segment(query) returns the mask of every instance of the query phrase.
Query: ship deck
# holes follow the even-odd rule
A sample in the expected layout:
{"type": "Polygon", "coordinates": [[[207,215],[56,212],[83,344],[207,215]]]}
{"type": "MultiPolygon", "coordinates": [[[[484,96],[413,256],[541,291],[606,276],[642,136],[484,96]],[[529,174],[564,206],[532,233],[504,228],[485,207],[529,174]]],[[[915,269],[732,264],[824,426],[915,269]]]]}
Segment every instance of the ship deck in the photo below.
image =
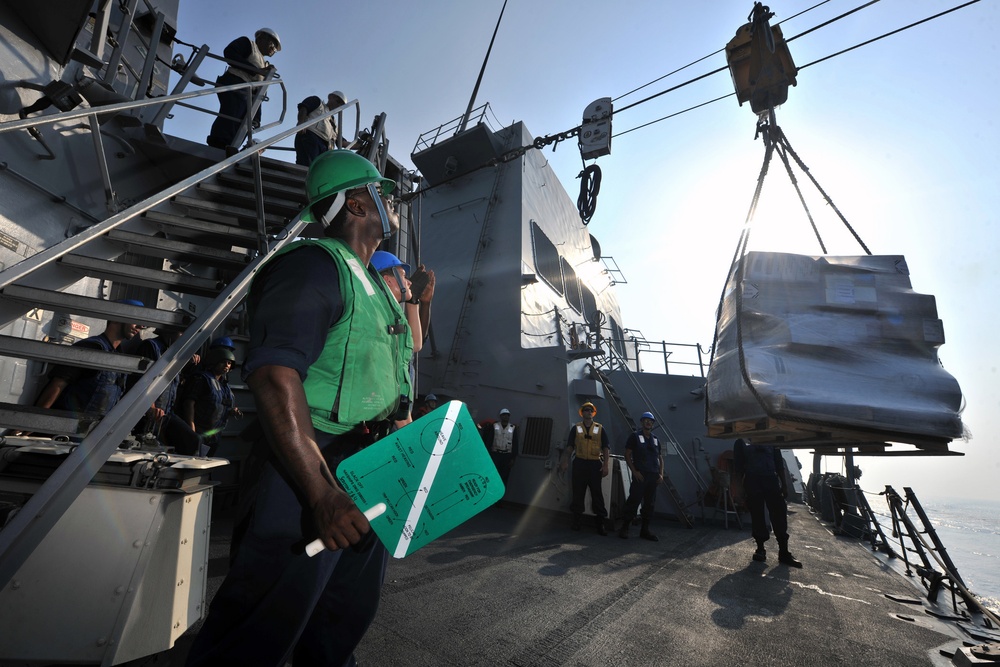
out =
{"type": "MultiPolygon", "coordinates": [[[[657,516],[653,524],[659,543],[638,539],[635,527],[629,540],[569,529],[568,515],[522,508],[493,507],[403,560],[390,560],[378,616],[355,654],[361,666],[519,665],[787,665],[944,665],[961,642],[951,626],[924,612],[914,586],[857,540],[836,537],[802,505],[793,505],[789,519],[793,553],[805,564],[802,570],[777,564],[775,547],[764,564],[752,562],[750,531],[709,521],[690,529],[657,516]],[[895,601],[886,596],[911,599],[912,603],[895,601]]],[[[211,569],[215,586],[224,574],[228,541],[224,519],[214,527],[211,569]]],[[[156,664],[181,665],[195,627],[156,664]]]]}

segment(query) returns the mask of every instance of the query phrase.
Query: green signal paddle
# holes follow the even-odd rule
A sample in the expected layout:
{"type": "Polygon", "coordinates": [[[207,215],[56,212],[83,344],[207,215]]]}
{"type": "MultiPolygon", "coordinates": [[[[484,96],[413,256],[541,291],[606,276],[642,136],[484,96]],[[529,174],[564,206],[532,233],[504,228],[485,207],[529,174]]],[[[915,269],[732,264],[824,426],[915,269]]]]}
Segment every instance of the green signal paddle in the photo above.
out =
{"type": "MultiPolygon", "coordinates": [[[[338,467],[336,475],[341,484],[368,519],[376,534],[395,558],[403,558],[485,509],[503,497],[505,489],[466,406],[461,401],[450,401],[421,418],[346,459],[338,467]]],[[[323,550],[323,543],[317,539],[305,549],[310,556],[323,550]]]]}

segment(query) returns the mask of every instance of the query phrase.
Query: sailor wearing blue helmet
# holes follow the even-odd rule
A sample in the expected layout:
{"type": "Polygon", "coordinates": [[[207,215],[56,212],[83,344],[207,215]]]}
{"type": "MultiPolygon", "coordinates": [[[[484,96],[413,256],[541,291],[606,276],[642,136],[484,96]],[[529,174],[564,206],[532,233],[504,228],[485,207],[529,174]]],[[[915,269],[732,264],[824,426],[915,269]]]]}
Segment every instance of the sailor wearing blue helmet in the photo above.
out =
{"type": "Polygon", "coordinates": [[[657,487],[664,479],[664,462],[660,442],[652,432],[655,421],[654,415],[648,411],[640,415],[640,429],[630,435],[625,446],[625,461],[633,477],[623,514],[623,522],[618,536],[626,540],[630,524],[636,515],[640,502],[642,503],[640,537],[652,541],[658,541],[657,537],[649,531],[649,526],[653,513],[657,487]]]}
{"type": "Polygon", "coordinates": [[[373,253],[370,264],[373,269],[380,274],[391,292],[398,302],[405,310],[407,321],[411,329],[414,355],[419,353],[422,348],[422,342],[424,337],[422,324],[420,316],[419,300],[414,298],[411,288],[412,284],[408,277],[410,270],[410,265],[402,262],[395,254],[380,250],[373,253]]]}

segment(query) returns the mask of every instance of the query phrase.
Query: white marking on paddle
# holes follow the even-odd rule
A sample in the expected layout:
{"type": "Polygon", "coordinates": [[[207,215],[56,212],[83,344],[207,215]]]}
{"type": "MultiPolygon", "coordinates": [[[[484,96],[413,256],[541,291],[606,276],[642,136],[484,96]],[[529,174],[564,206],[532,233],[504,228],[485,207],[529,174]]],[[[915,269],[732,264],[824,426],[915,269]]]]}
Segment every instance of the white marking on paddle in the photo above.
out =
{"type": "Polygon", "coordinates": [[[407,554],[417,523],[422,515],[425,504],[439,468],[460,409],[463,404],[459,401],[451,401],[443,421],[432,452],[406,521],[394,554],[394,558],[402,558],[407,554]]]}

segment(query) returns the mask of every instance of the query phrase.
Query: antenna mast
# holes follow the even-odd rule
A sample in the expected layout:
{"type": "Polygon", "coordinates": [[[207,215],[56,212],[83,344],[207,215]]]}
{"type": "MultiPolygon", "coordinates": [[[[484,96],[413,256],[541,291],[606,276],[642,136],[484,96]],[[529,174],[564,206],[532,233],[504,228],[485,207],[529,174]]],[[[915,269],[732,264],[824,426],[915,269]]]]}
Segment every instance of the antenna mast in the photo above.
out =
{"type": "Polygon", "coordinates": [[[470,117],[487,64],[502,18],[508,0],[505,0],[502,8],[480,72],[478,77],[466,112],[462,119],[462,122],[456,134],[464,131],[470,117]]]}

